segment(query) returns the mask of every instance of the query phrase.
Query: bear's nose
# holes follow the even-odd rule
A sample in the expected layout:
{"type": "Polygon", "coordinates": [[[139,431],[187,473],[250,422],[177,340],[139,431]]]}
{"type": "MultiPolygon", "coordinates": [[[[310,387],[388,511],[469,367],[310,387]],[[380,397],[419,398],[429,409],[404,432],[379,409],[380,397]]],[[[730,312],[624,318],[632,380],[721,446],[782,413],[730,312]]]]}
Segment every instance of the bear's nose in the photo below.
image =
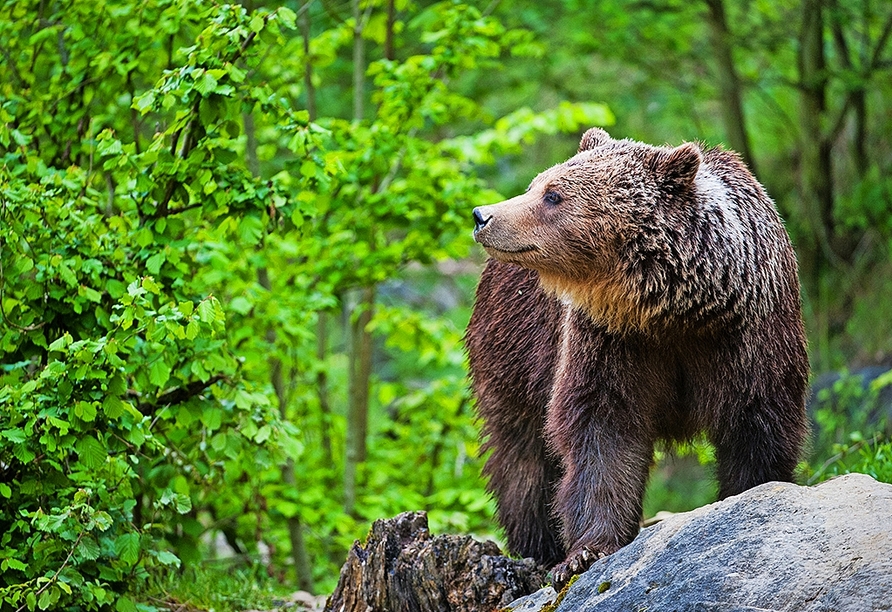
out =
{"type": "Polygon", "coordinates": [[[475,233],[484,228],[492,217],[488,216],[484,218],[483,214],[481,212],[480,208],[475,208],[473,211],[473,215],[475,223],[475,233]]]}

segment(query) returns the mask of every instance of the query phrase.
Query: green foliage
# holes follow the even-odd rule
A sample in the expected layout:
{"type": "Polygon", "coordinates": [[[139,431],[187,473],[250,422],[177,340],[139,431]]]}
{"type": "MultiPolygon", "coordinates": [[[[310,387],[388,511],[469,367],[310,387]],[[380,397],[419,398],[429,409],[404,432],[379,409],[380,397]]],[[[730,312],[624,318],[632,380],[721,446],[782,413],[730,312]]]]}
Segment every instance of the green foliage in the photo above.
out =
{"type": "Polygon", "coordinates": [[[288,600],[293,590],[287,590],[259,563],[234,568],[221,559],[186,568],[181,572],[169,573],[152,585],[152,602],[169,610],[185,609],[194,610],[238,611],[245,610],[269,610],[283,607],[283,602],[288,600]]]}
{"type": "Polygon", "coordinates": [[[6,126],[13,139],[4,141],[0,191],[2,260],[3,368],[0,383],[0,468],[8,485],[0,510],[4,530],[2,600],[15,607],[60,609],[68,607],[134,609],[132,594],[151,572],[180,566],[182,559],[193,559],[203,527],[197,517],[199,508],[215,514],[216,486],[275,465],[277,453],[297,445],[295,427],[279,420],[266,395],[242,376],[240,361],[227,337],[225,308],[213,293],[218,287],[201,275],[205,241],[244,239],[247,227],[261,228],[284,198],[275,184],[261,182],[231,162],[237,155],[232,122],[242,104],[277,106],[263,90],[234,91],[243,74],[232,65],[263,28],[277,35],[276,24],[288,11],[251,16],[240,8],[197,9],[186,19],[172,2],[150,4],[133,17],[144,41],[158,18],[174,32],[194,22],[208,22],[194,46],[183,49],[183,67],[161,73],[168,57],[154,49],[130,49],[135,32],[111,26],[120,11],[134,13],[135,5],[110,5],[94,12],[75,2],[40,20],[20,2],[5,8],[21,18],[2,21],[15,58],[34,52],[29,72],[20,64],[14,75],[28,88],[5,87],[6,126]],[[139,120],[128,107],[143,114],[170,109],[147,147],[138,138],[118,139],[123,122],[139,120]],[[140,96],[121,96],[121,71],[129,84],[157,79],[155,88],[140,96]],[[41,123],[49,103],[57,104],[53,124],[41,123]],[[41,53],[46,29],[57,42],[41,53]],[[260,450],[256,444],[269,440],[276,443],[260,450]]]}
{"type": "MultiPolygon", "coordinates": [[[[505,55],[541,52],[526,30],[509,29],[469,5],[445,1],[422,9],[405,26],[411,51],[402,60],[376,59],[369,67],[375,113],[362,121],[348,121],[336,108],[313,121],[294,99],[309,92],[294,88],[306,67],[329,70],[333,83],[344,73],[339,57],[353,36],[342,24],[315,32],[305,55],[294,12],[170,0],[42,3],[35,1],[3,3],[0,24],[4,60],[0,68],[0,477],[0,605],[14,609],[145,609],[150,595],[163,602],[170,571],[198,572],[221,533],[240,560],[266,555],[266,564],[282,567],[292,543],[285,523],[303,525],[314,574],[330,589],[347,546],[364,532],[367,521],[410,509],[429,508],[435,528],[490,531],[492,509],[479,478],[476,431],[466,385],[461,335],[468,312],[445,312],[421,294],[409,301],[394,296],[400,286],[433,286],[420,265],[468,255],[468,210],[498,197],[476,175],[475,166],[531,143],[535,134],[574,131],[613,119],[604,105],[564,103],[544,114],[527,111],[456,133],[451,126],[482,113],[478,104],[449,85],[465,71],[495,69],[505,55]],[[385,282],[370,330],[378,341],[382,364],[373,381],[372,436],[355,517],[343,514],[339,488],[345,442],[346,348],[332,317],[352,287],[385,282]]],[[[454,276],[465,297],[472,292],[474,272],[454,276]]],[[[377,41],[381,22],[371,20],[365,35],[377,41]]],[[[196,593],[179,597],[217,606],[196,593]]]]}
{"type": "Polygon", "coordinates": [[[714,447],[701,435],[690,443],[678,444],[666,449],[658,449],[655,455],[655,464],[652,469],[643,504],[643,516],[648,519],[661,511],[680,512],[692,510],[715,501],[717,488],[714,479],[715,454],[714,447]]]}
{"type": "Polygon", "coordinates": [[[864,374],[853,375],[845,374],[818,392],[814,414],[816,429],[813,439],[812,457],[805,469],[809,483],[819,482],[836,475],[854,472],[866,473],[883,482],[892,483],[892,443],[889,439],[889,388],[892,383],[892,369],[865,381],[864,374]]]}
{"type": "Polygon", "coordinates": [[[848,442],[834,444],[832,456],[824,458],[823,462],[814,462],[806,467],[805,472],[808,477],[808,484],[814,484],[842,474],[857,473],[868,474],[878,481],[892,484],[892,443],[887,436],[876,433],[871,437],[865,439],[859,431],[850,433],[848,442]]]}

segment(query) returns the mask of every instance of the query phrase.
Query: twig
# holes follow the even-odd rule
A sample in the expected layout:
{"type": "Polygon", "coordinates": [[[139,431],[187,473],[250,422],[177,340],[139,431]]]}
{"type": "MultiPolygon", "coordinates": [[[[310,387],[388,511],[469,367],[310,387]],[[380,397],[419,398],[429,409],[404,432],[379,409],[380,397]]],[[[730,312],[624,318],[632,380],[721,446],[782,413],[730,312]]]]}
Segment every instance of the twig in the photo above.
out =
{"type": "Polygon", "coordinates": [[[860,440],[851,446],[843,449],[843,450],[827,459],[821,466],[807,481],[807,485],[812,485],[817,481],[830,466],[861,448],[867,444],[875,444],[881,441],[885,437],[880,434],[876,434],[868,440],[860,440]]]}
{"type": "MultiPolygon", "coordinates": [[[[81,531],[63,563],[58,569],[50,580],[41,588],[35,592],[35,599],[39,596],[48,588],[55,583],[62,570],[66,567],[79,543],[85,534],[85,531],[81,531]]],[[[25,603],[16,610],[16,612],[23,612],[27,607],[27,603],[25,603]]]]}
{"type": "Polygon", "coordinates": [[[188,384],[184,387],[180,387],[173,389],[162,395],[155,402],[146,402],[138,404],[138,410],[144,414],[149,414],[153,412],[155,408],[162,406],[176,405],[198,395],[213,384],[226,379],[224,375],[217,374],[211,377],[206,381],[194,381],[188,384]]]}
{"type": "MultiPolygon", "coordinates": [[[[45,325],[45,321],[33,325],[25,326],[21,326],[14,323],[7,316],[3,305],[4,301],[4,294],[5,280],[2,257],[0,257],[0,317],[8,325],[20,331],[27,332],[39,329],[45,325]]],[[[7,212],[7,205],[4,198],[0,203],[4,217],[7,212]]],[[[0,241],[0,250],[1,252],[4,244],[0,241]]]]}

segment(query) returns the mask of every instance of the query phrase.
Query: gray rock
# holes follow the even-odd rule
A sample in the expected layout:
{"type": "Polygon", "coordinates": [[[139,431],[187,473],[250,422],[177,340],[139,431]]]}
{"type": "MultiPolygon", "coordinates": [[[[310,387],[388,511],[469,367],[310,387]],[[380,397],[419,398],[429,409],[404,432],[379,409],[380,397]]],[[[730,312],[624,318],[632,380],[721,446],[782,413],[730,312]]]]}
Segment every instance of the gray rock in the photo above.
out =
{"type": "Polygon", "coordinates": [[[892,485],[879,483],[865,475],[850,474],[810,488],[784,483],[769,483],[723,501],[686,513],[675,515],[653,527],[643,530],[634,542],[613,555],[597,562],[566,591],[556,612],[617,610],[628,611],[699,611],[766,610],[808,612],[892,610],[892,485]]]}
{"type": "Polygon", "coordinates": [[[547,586],[529,595],[520,598],[510,603],[508,608],[513,612],[538,612],[548,605],[553,605],[558,595],[556,591],[551,587],[547,586]]]}

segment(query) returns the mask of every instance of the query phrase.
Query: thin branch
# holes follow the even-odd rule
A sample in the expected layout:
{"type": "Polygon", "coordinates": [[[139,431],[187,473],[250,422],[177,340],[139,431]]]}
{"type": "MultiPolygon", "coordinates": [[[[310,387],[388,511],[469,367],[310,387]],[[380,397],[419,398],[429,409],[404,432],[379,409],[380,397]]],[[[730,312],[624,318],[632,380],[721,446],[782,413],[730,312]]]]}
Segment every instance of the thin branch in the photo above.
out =
{"type": "Polygon", "coordinates": [[[497,7],[500,4],[501,0],[492,0],[482,13],[482,17],[490,16],[497,7]]]}
{"type": "Polygon", "coordinates": [[[4,44],[1,48],[4,56],[14,78],[17,86],[21,89],[21,88],[25,87],[25,84],[10,53],[7,47],[4,44]]]}
{"type": "Polygon", "coordinates": [[[870,440],[861,440],[837,453],[826,460],[821,466],[807,481],[807,485],[812,485],[819,479],[830,466],[857,451],[867,444],[875,444],[882,441],[883,437],[879,435],[874,435],[870,440]]]}
{"type": "Polygon", "coordinates": [[[336,8],[331,6],[326,0],[322,0],[321,3],[326,13],[331,18],[339,25],[344,23],[345,19],[338,13],[336,8]]]}
{"type": "MultiPolygon", "coordinates": [[[[27,332],[42,328],[46,324],[46,320],[38,324],[26,326],[20,326],[10,320],[5,311],[4,302],[5,276],[4,275],[3,260],[0,256],[0,318],[8,325],[22,332],[27,332]]],[[[0,200],[0,204],[4,217],[8,213],[6,200],[0,200]]],[[[4,245],[0,240],[0,252],[4,245]]]]}
{"type": "MultiPolygon", "coordinates": [[[[78,537],[61,566],[57,570],[50,580],[47,582],[39,589],[35,593],[35,598],[42,594],[44,591],[55,583],[62,570],[67,566],[73,554],[86,532],[87,531],[81,531],[78,537]]],[[[15,611],[18,612],[22,612],[28,607],[26,602],[15,611]]]]}
{"type": "MultiPolygon", "coordinates": [[[[862,76],[864,80],[868,80],[872,73],[883,67],[883,63],[880,59],[884,48],[892,35],[892,14],[890,14],[879,37],[868,65],[862,68],[862,76]]],[[[863,86],[849,90],[842,105],[835,118],[831,123],[832,126],[825,139],[831,143],[836,140],[844,127],[848,112],[852,108],[855,96],[864,90],[863,86]]],[[[844,36],[839,24],[835,22],[833,27],[834,38],[845,69],[854,70],[848,54],[847,47],[844,36]]]]}
{"type": "Polygon", "coordinates": [[[848,112],[852,106],[854,91],[850,91],[846,97],[835,118],[831,123],[832,126],[828,132],[826,139],[828,142],[833,143],[838,138],[844,127],[847,119],[848,112]]]}
{"type": "Polygon", "coordinates": [[[417,131],[417,128],[412,128],[407,136],[406,142],[401,148],[388,173],[380,183],[373,191],[373,193],[381,193],[387,190],[392,182],[396,177],[400,170],[407,151],[408,143],[415,135],[417,131]]]}
{"type": "Polygon", "coordinates": [[[883,50],[888,41],[892,35],[892,13],[890,13],[889,17],[888,17],[871,58],[869,67],[871,70],[875,69],[883,63],[880,60],[883,50]]]}
{"type": "Polygon", "coordinates": [[[169,406],[179,404],[199,395],[208,388],[216,383],[227,379],[226,376],[217,374],[211,377],[206,381],[194,381],[188,384],[184,387],[179,387],[171,390],[162,395],[153,402],[146,402],[138,404],[138,409],[142,414],[147,415],[153,413],[156,408],[163,406],[169,406]]]}
{"type": "MultiPolygon", "coordinates": [[[[130,112],[131,126],[133,133],[133,140],[135,147],[136,154],[141,154],[141,149],[139,137],[140,133],[140,125],[139,114],[135,107],[131,104],[130,112]]],[[[135,89],[132,78],[134,70],[127,73],[126,84],[128,91],[130,95],[131,101],[135,98],[135,89]]]]}
{"type": "MultiPolygon", "coordinates": [[[[835,17],[832,21],[831,26],[834,42],[837,49],[837,53],[844,68],[848,70],[853,69],[849,47],[839,19],[835,17]]],[[[836,0],[831,0],[829,7],[833,12],[838,9],[836,0]]]]}

